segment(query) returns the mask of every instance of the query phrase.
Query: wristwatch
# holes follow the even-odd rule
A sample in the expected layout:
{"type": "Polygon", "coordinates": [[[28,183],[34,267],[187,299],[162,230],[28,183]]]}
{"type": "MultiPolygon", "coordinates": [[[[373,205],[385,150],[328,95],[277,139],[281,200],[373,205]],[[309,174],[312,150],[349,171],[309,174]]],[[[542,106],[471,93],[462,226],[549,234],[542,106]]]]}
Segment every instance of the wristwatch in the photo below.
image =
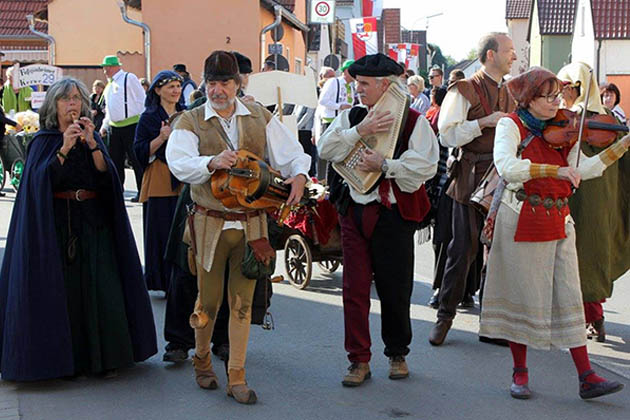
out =
{"type": "Polygon", "coordinates": [[[385,160],[384,158],[382,165],[381,166],[381,170],[383,173],[387,173],[389,169],[386,158],[385,160]]]}

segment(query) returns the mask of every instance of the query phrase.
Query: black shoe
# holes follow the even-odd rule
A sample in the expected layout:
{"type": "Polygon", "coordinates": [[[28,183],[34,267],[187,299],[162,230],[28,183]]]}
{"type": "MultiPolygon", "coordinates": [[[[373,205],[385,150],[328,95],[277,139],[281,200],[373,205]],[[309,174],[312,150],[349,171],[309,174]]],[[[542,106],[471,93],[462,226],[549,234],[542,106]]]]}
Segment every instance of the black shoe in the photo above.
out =
{"type": "Polygon", "coordinates": [[[131,200],[130,201],[134,203],[138,203],[139,201],[139,195],[134,196],[136,197],[131,198],[131,200]]]}
{"type": "Polygon", "coordinates": [[[437,289],[436,290],[428,302],[428,306],[438,310],[440,302],[439,301],[439,295],[440,291],[441,290],[437,289]]]}
{"type": "Polygon", "coordinates": [[[460,308],[473,308],[475,307],[475,303],[474,296],[466,293],[464,297],[459,305],[460,308]]]}
{"type": "Polygon", "coordinates": [[[219,357],[219,359],[223,361],[227,361],[229,358],[229,345],[230,344],[226,343],[225,344],[215,345],[213,345],[212,349],[212,353],[219,357]]]}
{"type": "Polygon", "coordinates": [[[170,362],[175,363],[182,362],[188,359],[188,351],[187,351],[183,349],[169,349],[164,353],[163,357],[163,361],[166,362],[170,362]]]}
{"type": "Polygon", "coordinates": [[[484,336],[479,336],[479,341],[485,343],[492,344],[505,347],[509,347],[509,344],[507,340],[503,339],[486,337],[484,336]]]}
{"type": "Polygon", "coordinates": [[[582,373],[579,377],[580,384],[579,391],[579,396],[583,399],[590,399],[618,392],[624,388],[624,384],[614,381],[608,381],[596,383],[586,382],[586,378],[595,372],[593,370],[589,370],[582,373]]]}

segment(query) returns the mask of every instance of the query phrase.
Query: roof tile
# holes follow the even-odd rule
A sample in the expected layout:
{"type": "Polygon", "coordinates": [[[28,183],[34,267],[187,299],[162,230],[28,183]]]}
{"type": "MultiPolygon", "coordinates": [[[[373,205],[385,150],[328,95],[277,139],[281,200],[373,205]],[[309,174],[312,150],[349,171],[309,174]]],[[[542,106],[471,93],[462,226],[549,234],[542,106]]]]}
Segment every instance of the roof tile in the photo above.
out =
{"type": "MultiPolygon", "coordinates": [[[[37,11],[46,7],[48,0],[0,0],[0,36],[13,36],[17,38],[26,36],[30,38],[33,34],[30,31],[26,19],[26,15],[35,13],[37,11]]],[[[37,31],[47,32],[47,23],[37,22],[35,26],[37,31]]]]}
{"type": "Polygon", "coordinates": [[[529,19],[531,11],[532,0],[506,0],[506,19],[529,19]]]}
{"type": "Polygon", "coordinates": [[[540,29],[540,35],[571,35],[573,31],[577,7],[577,0],[537,0],[540,29]]]}
{"type": "Polygon", "coordinates": [[[630,0],[592,0],[591,3],[595,36],[596,39],[630,39],[630,0]]]}

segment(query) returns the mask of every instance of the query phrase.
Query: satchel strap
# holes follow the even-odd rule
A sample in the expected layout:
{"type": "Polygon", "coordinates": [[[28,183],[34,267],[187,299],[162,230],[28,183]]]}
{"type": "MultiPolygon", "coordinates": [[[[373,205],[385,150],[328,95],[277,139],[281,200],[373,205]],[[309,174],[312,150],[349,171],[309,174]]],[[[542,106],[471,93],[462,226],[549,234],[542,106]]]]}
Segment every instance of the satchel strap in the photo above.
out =
{"type": "Polygon", "coordinates": [[[535,136],[534,134],[530,132],[526,138],[519,144],[517,151],[517,157],[520,157],[525,148],[528,146],[535,136]]]}

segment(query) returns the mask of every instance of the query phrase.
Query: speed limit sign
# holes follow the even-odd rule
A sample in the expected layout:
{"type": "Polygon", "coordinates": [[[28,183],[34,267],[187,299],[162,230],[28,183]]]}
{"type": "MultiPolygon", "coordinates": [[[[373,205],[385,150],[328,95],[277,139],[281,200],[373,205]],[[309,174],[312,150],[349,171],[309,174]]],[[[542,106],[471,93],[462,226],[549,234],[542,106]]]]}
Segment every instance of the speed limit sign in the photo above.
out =
{"type": "Polygon", "coordinates": [[[334,23],[335,15],[335,0],[311,0],[310,19],[309,23],[316,24],[318,23],[323,24],[330,24],[334,23]]]}

